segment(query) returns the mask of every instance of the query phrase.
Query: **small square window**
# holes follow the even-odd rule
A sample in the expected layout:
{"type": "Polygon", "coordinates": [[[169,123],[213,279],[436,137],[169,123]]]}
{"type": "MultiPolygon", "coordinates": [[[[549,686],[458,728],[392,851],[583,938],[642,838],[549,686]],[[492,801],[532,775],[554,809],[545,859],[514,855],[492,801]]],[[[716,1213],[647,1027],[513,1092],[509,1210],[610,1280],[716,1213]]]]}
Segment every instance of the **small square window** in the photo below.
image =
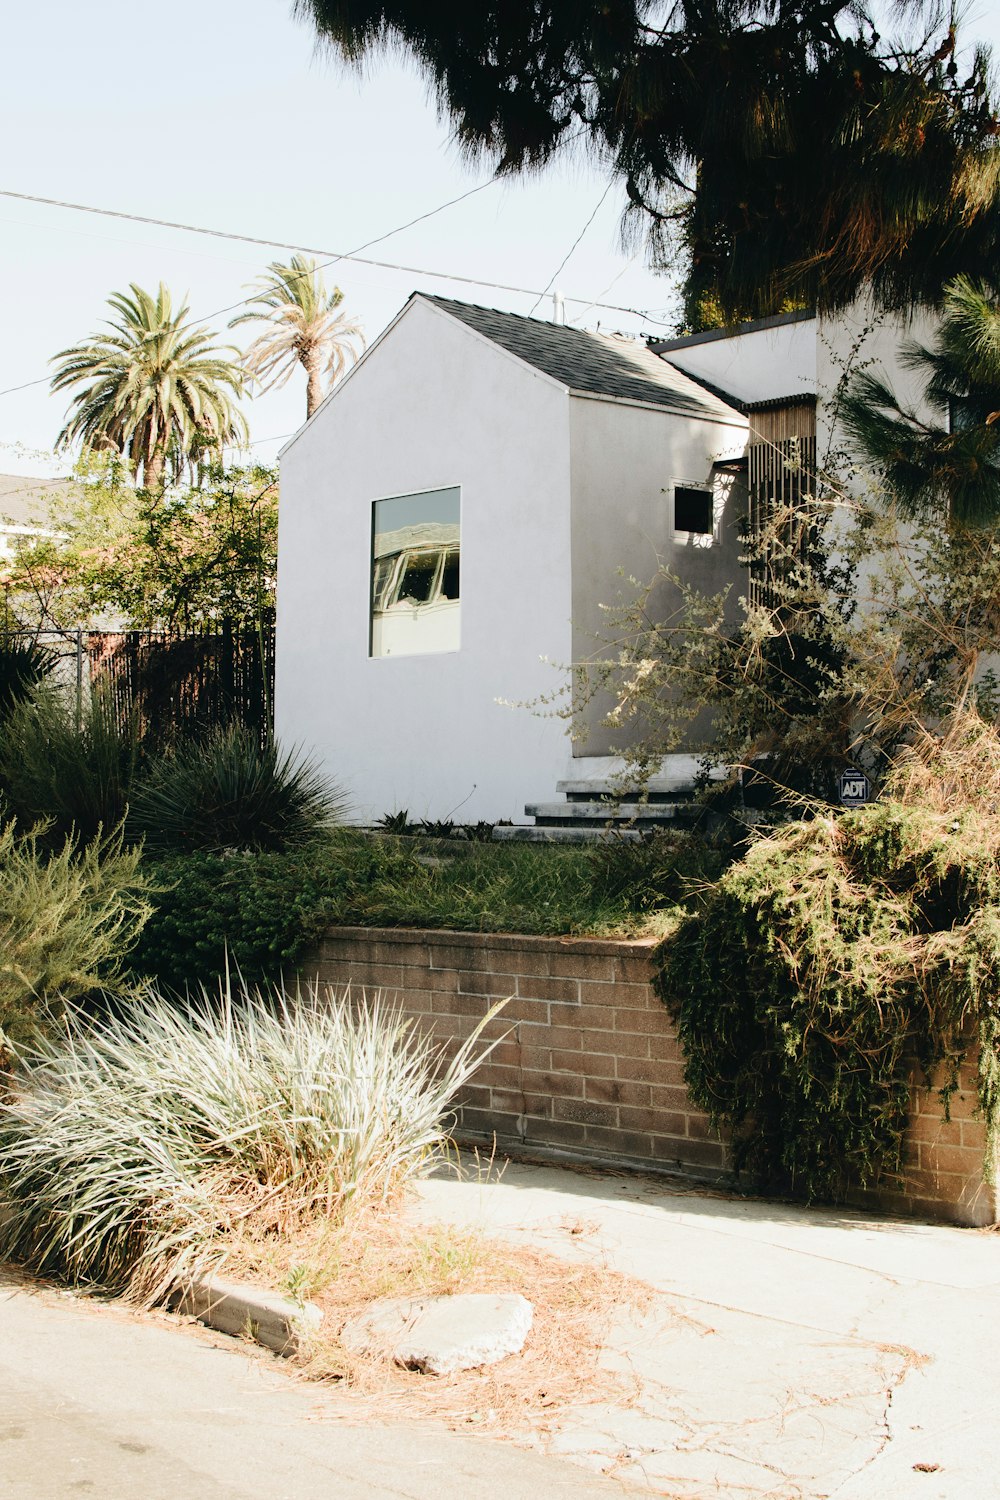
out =
{"type": "Polygon", "coordinates": [[[674,489],[674,531],[709,535],[713,532],[714,510],[713,490],[699,487],[676,485],[674,489]]]}

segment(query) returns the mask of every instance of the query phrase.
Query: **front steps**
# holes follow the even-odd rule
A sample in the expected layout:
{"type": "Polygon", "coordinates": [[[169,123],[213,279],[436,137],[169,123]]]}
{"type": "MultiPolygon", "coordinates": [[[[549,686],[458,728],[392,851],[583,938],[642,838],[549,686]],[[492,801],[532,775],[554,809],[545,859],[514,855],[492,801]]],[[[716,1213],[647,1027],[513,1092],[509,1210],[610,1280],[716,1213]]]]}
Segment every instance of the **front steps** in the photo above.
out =
{"type": "Polygon", "coordinates": [[[499,825],[493,830],[494,841],[548,843],[592,843],[611,836],[636,842],[651,831],[687,830],[704,820],[704,808],[692,799],[693,787],[689,778],[684,785],[676,775],[651,778],[646,789],[623,786],[620,778],[603,776],[557,781],[556,790],[564,796],[562,801],[527,803],[524,814],[534,819],[533,825],[499,825]]]}

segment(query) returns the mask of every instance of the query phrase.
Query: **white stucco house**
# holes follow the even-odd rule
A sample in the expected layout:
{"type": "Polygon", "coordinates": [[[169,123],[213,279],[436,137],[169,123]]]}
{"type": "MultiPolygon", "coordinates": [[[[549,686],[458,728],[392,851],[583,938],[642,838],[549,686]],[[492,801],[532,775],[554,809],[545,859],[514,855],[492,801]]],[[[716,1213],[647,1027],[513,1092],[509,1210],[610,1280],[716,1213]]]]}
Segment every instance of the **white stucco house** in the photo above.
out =
{"type": "MultiPolygon", "coordinates": [[[[276,728],[283,742],[308,748],[349,793],[358,822],[405,808],[412,818],[523,819],[526,804],[606,777],[612,744],[594,705],[582,737],[571,741],[564,720],[514,705],[551,697],[567,679],[558,669],[593,654],[605,626],[601,606],[618,598],[626,578],[649,579],[659,559],[707,593],[731,584],[734,603],[748,587],[738,529],[776,487],[801,485],[836,438],[834,392],[845,364],[876,360],[896,374],[900,326],[871,329],[862,314],[827,325],[810,315],[792,314],[744,326],[736,334],[710,333],[654,344],[574,328],[417,293],[282,452],[278,582],[276,728]]],[[[666,758],[662,785],[683,784],[694,766],[693,754],[666,758]]]]}
{"type": "MultiPolygon", "coordinates": [[[[413,817],[479,819],[522,818],[526,799],[553,794],[557,783],[580,771],[563,721],[507,705],[551,695],[563,681],[556,666],[593,652],[602,624],[599,604],[616,596],[624,573],[651,576],[659,553],[682,552],[686,568],[708,589],[739,576],[736,524],[745,504],[732,468],[747,446],[747,417],[638,342],[416,294],[282,453],[275,724],[282,741],[308,747],[349,792],[360,821],[405,807],[413,817]]],[[[607,749],[594,736],[583,748],[590,760],[607,749]]]]}

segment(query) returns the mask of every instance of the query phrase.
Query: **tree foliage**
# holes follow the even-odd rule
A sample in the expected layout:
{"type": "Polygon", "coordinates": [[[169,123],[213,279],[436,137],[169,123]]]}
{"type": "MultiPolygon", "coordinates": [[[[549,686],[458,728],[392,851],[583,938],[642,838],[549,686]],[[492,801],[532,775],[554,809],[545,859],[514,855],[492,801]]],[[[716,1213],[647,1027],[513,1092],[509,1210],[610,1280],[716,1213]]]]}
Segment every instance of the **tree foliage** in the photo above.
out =
{"type": "Polygon", "coordinates": [[[943,515],[952,527],[995,525],[1000,521],[1000,304],[988,288],[961,278],[950,284],[945,293],[942,318],[930,348],[911,341],[902,353],[904,363],[924,376],[923,404],[931,410],[929,418],[902,404],[887,380],[872,370],[861,371],[854,379],[841,406],[841,420],[858,453],[881,472],[888,490],[902,514],[919,519],[943,515]]]}
{"type": "Polygon", "coordinates": [[[107,301],[116,316],[109,321],[109,329],[54,356],[53,390],[75,389],[67,419],[57,439],[57,447],[68,447],[79,440],[85,449],[111,450],[123,456],[134,479],[141,475],[147,488],[158,490],[166,476],[177,480],[186,467],[201,465],[208,456],[219,460],[224,443],[248,441],[247,425],[235,402],[243,390],[243,374],[232,358],[238,351],[217,345],[213,333],[188,321],[189,306],[182,304],[175,312],[169,289],[161,282],[155,295],[132,283],[129,294],[113,293],[107,301]]]}
{"type": "Polygon", "coordinates": [[[707,306],[725,320],[770,313],[795,302],[831,309],[848,305],[867,284],[883,307],[937,301],[943,284],[954,274],[989,275],[995,267],[1000,225],[996,115],[985,51],[960,58],[955,29],[938,22],[930,5],[915,0],[902,11],[913,23],[890,37],[880,35],[868,7],[837,0],[698,0],[539,0],[515,6],[506,0],[296,0],[296,8],[347,61],[359,65],[378,51],[399,50],[414,58],[431,83],[465,153],[486,157],[503,173],[539,167],[581,135],[599,163],[624,182],[633,225],[643,227],[661,264],[679,232],[688,252],[688,321],[696,322],[707,306]]]}
{"type": "Polygon", "coordinates": [[[222,618],[241,623],[257,622],[273,608],[276,570],[278,488],[276,471],[259,465],[210,469],[198,486],[177,486],[161,495],[130,485],[118,464],[93,459],[80,465],[67,493],[53,505],[45,537],[30,539],[20,548],[6,575],[11,606],[26,624],[68,629],[102,614],[131,628],[186,628],[222,618]]]}

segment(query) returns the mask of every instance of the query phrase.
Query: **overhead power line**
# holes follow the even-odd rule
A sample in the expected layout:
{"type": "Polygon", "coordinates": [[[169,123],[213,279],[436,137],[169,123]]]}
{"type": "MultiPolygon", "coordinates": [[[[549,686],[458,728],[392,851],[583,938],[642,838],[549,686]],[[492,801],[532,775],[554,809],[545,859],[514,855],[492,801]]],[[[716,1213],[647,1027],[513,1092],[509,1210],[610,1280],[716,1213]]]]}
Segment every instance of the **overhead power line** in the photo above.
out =
{"type": "Polygon", "coordinates": [[[0,396],[23,390],[39,384],[49,383],[51,377],[45,376],[0,391],[0,396]]]}
{"type": "MultiPolygon", "coordinates": [[[[459,274],[363,257],[359,252],[394,236],[498,182],[498,178],[491,178],[453,199],[395,228],[351,251],[338,253],[325,248],[312,247],[154,217],[0,189],[0,196],[55,207],[271,248],[331,258],[328,265],[340,261],[350,261],[376,268],[534,297],[543,297],[548,289],[527,288],[459,274]]],[[[565,301],[627,314],[653,322],[646,311],[628,306],[591,301],[585,297],[566,295],[565,301]]],[[[217,316],[231,308],[225,308],[205,316],[217,316]]],[[[247,298],[233,306],[242,306],[251,299],[247,298]]]]}
{"type": "MultiPolygon", "coordinates": [[[[542,291],[468,276],[367,258],[360,253],[438,214],[495,184],[499,179],[494,177],[347,252],[338,252],[177,221],[173,221],[7,189],[0,189],[0,196],[30,203],[232,241],[329,258],[315,269],[326,269],[344,260],[376,268],[536,298],[531,313],[549,290],[596,216],[613,184],[609,183],[597,206],[547,286],[542,291]]],[[[642,310],[569,295],[563,301],[581,304],[585,312],[594,308],[627,314],[664,327],[642,310]]],[[[255,299],[252,295],[206,314],[205,319],[214,318],[248,305],[255,299]]],[[[1,397],[49,382],[50,377],[45,376],[0,390],[1,397]]]]}
{"type": "MultiPolygon", "coordinates": [[[[592,224],[609,193],[613,184],[613,180],[608,183],[597,204],[558,267],[555,271],[529,311],[529,316],[533,314],[541,301],[552,289],[558,277],[566,266],[592,224]]],[[[593,302],[591,306],[597,305],[593,302]]]]}

